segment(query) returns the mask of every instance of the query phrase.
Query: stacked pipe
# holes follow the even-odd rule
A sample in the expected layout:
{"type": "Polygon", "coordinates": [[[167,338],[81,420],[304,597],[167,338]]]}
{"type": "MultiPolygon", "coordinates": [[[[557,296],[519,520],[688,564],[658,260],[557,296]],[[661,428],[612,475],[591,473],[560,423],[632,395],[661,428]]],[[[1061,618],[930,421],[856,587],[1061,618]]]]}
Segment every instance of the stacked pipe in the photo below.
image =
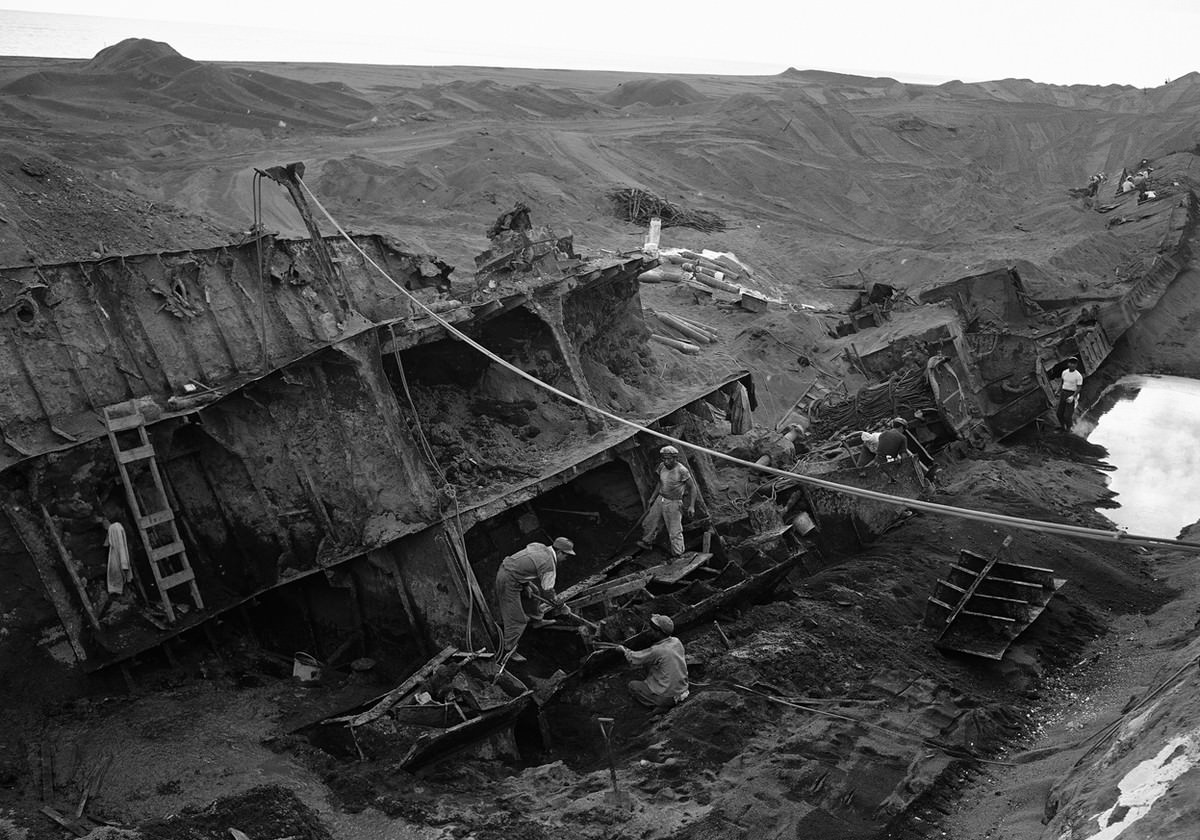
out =
{"type": "Polygon", "coordinates": [[[660,254],[662,264],[639,275],[639,279],[645,282],[676,282],[693,279],[710,287],[736,294],[740,293],[742,285],[753,278],[748,269],[725,255],[720,255],[711,258],[689,250],[682,251],[660,254]]]}
{"type": "Polygon", "coordinates": [[[686,341],[652,333],[651,338],[663,344],[689,354],[697,354],[700,350],[700,346],[715,343],[718,337],[716,331],[704,324],[681,316],[668,313],[655,313],[659,321],[692,341],[686,341]]]}

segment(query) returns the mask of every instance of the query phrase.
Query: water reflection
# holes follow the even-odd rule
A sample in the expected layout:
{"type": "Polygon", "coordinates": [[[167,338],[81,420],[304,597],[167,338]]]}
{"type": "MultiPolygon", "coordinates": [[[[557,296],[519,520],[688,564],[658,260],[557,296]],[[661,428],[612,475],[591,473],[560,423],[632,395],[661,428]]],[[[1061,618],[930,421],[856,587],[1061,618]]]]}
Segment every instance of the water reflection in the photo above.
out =
{"type": "Polygon", "coordinates": [[[1200,519],[1200,381],[1178,377],[1134,375],[1123,378],[1104,393],[1099,401],[1075,424],[1074,432],[1109,450],[1107,461],[1116,468],[1109,475],[1109,485],[1121,507],[1100,512],[1120,527],[1137,534],[1175,538],[1184,527],[1200,519]]]}

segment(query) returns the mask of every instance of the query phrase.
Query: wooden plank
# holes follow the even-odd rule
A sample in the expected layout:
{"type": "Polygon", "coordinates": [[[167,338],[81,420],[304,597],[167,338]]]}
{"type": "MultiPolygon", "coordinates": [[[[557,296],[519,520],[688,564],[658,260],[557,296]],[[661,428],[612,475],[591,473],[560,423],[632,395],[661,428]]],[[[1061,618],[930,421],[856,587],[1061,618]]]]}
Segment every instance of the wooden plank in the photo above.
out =
{"type": "Polygon", "coordinates": [[[78,661],[83,664],[88,658],[82,643],[82,622],[77,611],[71,603],[65,588],[55,570],[53,560],[43,549],[43,544],[32,523],[15,513],[18,507],[5,498],[1,504],[19,540],[29,556],[42,582],[44,590],[56,612],[65,635],[78,661]]]}
{"type": "Polygon", "coordinates": [[[194,580],[194,574],[190,567],[181,571],[165,577],[161,581],[162,588],[168,590],[194,580]]]}
{"type": "Polygon", "coordinates": [[[87,835],[89,831],[81,827],[56,810],[48,806],[44,806],[39,810],[45,815],[61,826],[72,832],[75,836],[80,837],[87,835]]]}
{"type": "Polygon", "coordinates": [[[148,529],[165,523],[174,519],[174,513],[172,509],[168,508],[157,512],[146,515],[139,520],[138,524],[141,529],[148,529]]]}
{"type": "Polygon", "coordinates": [[[351,727],[363,725],[379,718],[394,706],[400,703],[458,651],[456,647],[448,646],[397,687],[374,699],[372,708],[360,714],[325,719],[324,723],[349,723],[351,727]]]}
{"type": "Polygon", "coordinates": [[[667,583],[676,583],[688,574],[706,563],[712,558],[712,554],[696,552],[690,558],[686,555],[681,559],[668,564],[650,569],[653,579],[658,582],[667,583]]]}
{"type": "MultiPolygon", "coordinates": [[[[185,553],[185,548],[181,541],[176,540],[166,545],[151,549],[150,554],[151,561],[155,564],[164,559],[185,553]]],[[[185,561],[185,568],[188,564],[185,561]]],[[[161,576],[161,569],[159,573],[161,576]]]]}
{"type": "Polygon", "coordinates": [[[155,453],[152,445],[145,445],[126,450],[120,450],[117,454],[118,459],[121,464],[127,464],[150,459],[154,457],[155,453]]]}
{"type": "Polygon", "coordinates": [[[92,605],[84,584],[74,566],[73,561],[61,539],[57,526],[44,505],[39,505],[46,527],[50,534],[64,566],[76,589],[86,615],[94,630],[99,634],[103,633],[101,625],[92,605]]]}
{"type": "Polygon", "coordinates": [[[572,598],[567,603],[573,610],[584,607],[643,589],[649,581],[651,576],[647,570],[620,579],[610,584],[604,584],[584,590],[577,596],[572,598]]]}
{"type": "Polygon", "coordinates": [[[959,614],[1007,623],[1013,623],[1017,620],[1010,617],[963,609],[959,614]]]}
{"type": "Polygon", "coordinates": [[[140,414],[136,414],[116,417],[109,416],[106,410],[106,420],[108,428],[114,433],[136,428],[143,425],[144,421],[140,414]]]}

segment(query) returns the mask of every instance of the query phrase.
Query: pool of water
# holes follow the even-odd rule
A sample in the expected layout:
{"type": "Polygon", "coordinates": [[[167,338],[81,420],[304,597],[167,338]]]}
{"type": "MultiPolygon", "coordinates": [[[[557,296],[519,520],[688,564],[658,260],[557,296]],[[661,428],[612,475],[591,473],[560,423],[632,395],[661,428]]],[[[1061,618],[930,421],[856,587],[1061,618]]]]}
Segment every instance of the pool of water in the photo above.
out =
{"type": "Polygon", "coordinates": [[[1075,425],[1075,432],[1108,449],[1108,462],[1115,468],[1109,475],[1109,487],[1115,494],[1119,508],[1101,510],[1102,514],[1132,534],[1176,538],[1182,528],[1200,520],[1200,381],[1181,377],[1134,375],[1125,377],[1109,388],[1075,425]]]}

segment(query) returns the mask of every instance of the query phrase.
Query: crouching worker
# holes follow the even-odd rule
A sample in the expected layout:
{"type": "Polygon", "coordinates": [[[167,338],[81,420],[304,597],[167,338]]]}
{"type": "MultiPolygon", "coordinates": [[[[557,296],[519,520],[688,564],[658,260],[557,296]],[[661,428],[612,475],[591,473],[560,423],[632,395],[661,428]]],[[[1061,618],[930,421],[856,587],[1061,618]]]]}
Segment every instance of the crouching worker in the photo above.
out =
{"type": "Polygon", "coordinates": [[[502,655],[506,655],[514,662],[523,662],[526,658],[514,652],[526,626],[533,620],[535,628],[546,623],[542,617],[547,610],[546,601],[557,604],[559,600],[554,590],[558,563],[566,556],[576,555],[572,541],[560,536],[549,546],[536,542],[502,560],[496,575],[495,586],[503,627],[502,655]]]}
{"type": "Polygon", "coordinates": [[[683,643],[674,634],[674,624],[670,617],[654,613],[650,618],[650,630],[657,638],[652,646],[642,651],[633,651],[623,646],[618,647],[629,664],[646,668],[645,679],[629,681],[628,687],[633,696],[643,705],[660,710],[666,710],[685,700],[689,695],[688,674],[683,643]]]}
{"type": "Polygon", "coordinates": [[[903,418],[897,417],[890,422],[890,427],[878,435],[876,446],[876,457],[889,482],[895,482],[895,464],[911,454],[909,450],[906,432],[908,423],[903,418]]]}

